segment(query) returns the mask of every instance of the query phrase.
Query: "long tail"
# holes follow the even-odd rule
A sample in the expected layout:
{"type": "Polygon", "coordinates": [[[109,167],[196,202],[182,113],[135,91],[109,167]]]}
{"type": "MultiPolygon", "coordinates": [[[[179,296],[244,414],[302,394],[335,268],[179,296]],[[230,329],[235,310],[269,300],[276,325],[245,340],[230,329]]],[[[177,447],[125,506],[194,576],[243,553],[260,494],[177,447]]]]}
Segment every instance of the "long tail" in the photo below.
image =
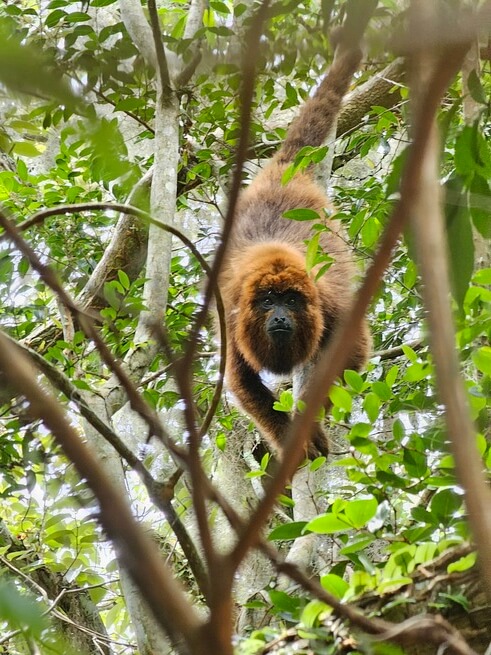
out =
{"type": "Polygon", "coordinates": [[[361,60],[361,51],[356,48],[336,54],[333,63],[314,96],[305,103],[298,116],[292,123],[282,146],[275,158],[278,163],[287,163],[293,160],[298,151],[305,146],[318,146],[322,145],[335,122],[340,110],[342,100],[348,89],[354,73],[357,69],[361,60]]]}
{"type": "Polygon", "coordinates": [[[298,151],[305,146],[320,146],[328,135],[335,122],[340,110],[342,100],[348,89],[354,73],[357,69],[361,60],[361,52],[359,45],[366,27],[378,4],[378,0],[347,0],[346,7],[345,21],[336,34],[337,47],[334,60],[327,74],[313,98],[307,101],[296,120],[291,125],[284,143],[276,157],[276,161],[280,163],[287,163],[293,160],[298,151]]]}

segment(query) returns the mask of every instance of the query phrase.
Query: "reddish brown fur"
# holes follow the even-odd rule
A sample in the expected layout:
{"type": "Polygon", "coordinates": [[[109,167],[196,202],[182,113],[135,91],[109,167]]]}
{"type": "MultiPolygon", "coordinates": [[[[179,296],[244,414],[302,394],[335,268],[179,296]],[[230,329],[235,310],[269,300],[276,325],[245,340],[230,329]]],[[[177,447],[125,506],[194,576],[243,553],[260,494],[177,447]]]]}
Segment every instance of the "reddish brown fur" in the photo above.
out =
{"type": "MultiPolygon", "coordinates": [[[[315,360],[319,349],[326,344],[336,325],[345,313],[351,301],[350,281],[353,275],[351,252],[336,222],[329,223],[329,230],[322,234],[321,245],[336,261],[319,280],[315,280],[315,272],[307,273],[305,262],[306,241],[312,236],[310,223],[292,221],[281,217],[285,211],[296,208],[311,208],[323,216],[329,201],[308,172],[296,174],[287,185],[280,184],[283,174],[298,150],[305,145],[321,145],[338,113],[341,101],[361,57],[358,52],[346,52],[337,58],[315,96],[306,103],[297,119],[292,125],[283,146],[270,164],[263,170],[239,199],[233,233],[227,257],[220,278],[228,331],[228,351],[227,376],[228,384],[245,411],[249,413],[270,443],[277,449],[286,435],[291,419],[284,413],[273,410],[274,395],[261,381],[259,374],[262,369],[278,373],[290,373],[315,360]],[[265,328],[267,313],[257,307],[257,297],[262,291],[283,292],[298,291],[303,299],[301,311],[293,312],[291,318],[295,331],[294,339],[285,341],[272,339],[265,328]]],[[[369,331],[365,322],[350,358],[349,368],[359,369],[366,361],[370,345],[369,331]]],[[[315,425],[309,455],[327,454],[327,439],[319,425],[315,425]]]]}

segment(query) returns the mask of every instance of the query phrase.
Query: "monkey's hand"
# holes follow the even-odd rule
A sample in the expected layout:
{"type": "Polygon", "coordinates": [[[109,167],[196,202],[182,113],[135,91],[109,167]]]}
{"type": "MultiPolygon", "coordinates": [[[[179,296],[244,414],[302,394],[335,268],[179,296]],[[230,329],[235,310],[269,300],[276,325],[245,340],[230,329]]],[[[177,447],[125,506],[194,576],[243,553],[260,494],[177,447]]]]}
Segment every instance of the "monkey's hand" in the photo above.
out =
{"type": "Polygon", "coordinates": [[[317,423],[315,423],[312,430],[312,435],[307,450],[307,457],[312,460],[320,456],[328,457],[329,451],[329,440],[322,427],[317,423]]]}

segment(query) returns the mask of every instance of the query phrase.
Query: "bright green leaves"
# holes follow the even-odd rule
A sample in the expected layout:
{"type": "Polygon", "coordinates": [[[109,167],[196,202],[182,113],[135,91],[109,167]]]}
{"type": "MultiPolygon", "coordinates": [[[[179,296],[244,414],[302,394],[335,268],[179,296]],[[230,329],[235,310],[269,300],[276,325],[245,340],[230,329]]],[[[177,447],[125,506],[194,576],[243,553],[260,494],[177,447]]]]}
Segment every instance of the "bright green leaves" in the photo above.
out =
{"type": "Polygon", "coordinates": [[[272,530],[268,536],[268,540],[293,540],[309,532],[305,530],[307,523],[306,521],[294,521],[278,526],[272,530]]]}
{"type": "Polygon", "coordinates": [[[320,534],[333,534],[339,532],[343,532],[352,529],[362,529],[375,516],[378,505],[376,498],[365,498],[367,499],[352,500],[350,501],[338,500],[334,502],[330,512],[319,516],[308,522],[306,528],[312,532],[320,534]]]}
{"type": "Polygon", "coordinates": [[[39,637],[42,631],[48,627],[48,622],[40,604],[35,601],[33,597],[23,594],[14,583],[4,579],[0,585],[0,621],[6,621],[11,630],[18,630],[24,634],[33,637],[39,637]]]}
{"type": "Polygon", "coordinates": [[[346,413],[350,413],[352,409],[352,396],[345,388],[340,386],[334,385],[329,391],[329,398],[334,406],[346,413]]]}
{"type": "Polygon", "coordinates": [[[283,213],[283,217],[291,220],[300,221],[307,221],[319,219],[319,215],[317,211],[311,209],[305,208],[300,208],[296,209],[288,210],[283,213]]]}
{"type": "Polygon", "coordinates": [[[476,174],[470,184],[470,213],[474,227],[485,239],[491,239],[491,215],[490,211],[491,203],[491,193],[488,179],[476,174]]]}
{"type": "Polygon", "coordinates": [[[125,178],[125,185],[126,193],[136,182],[139,176],[139,169],[130,163],[127,156],[127,149],[116,119],[110,120],[104,118],[88,127],[80,126],[81,137],[89,140],[89,147],[84,149],[82,153],[88,157],[92,174],[95,180],[107,185],[114,180],[125,178]]]}
{"type": "Polygon", "coordinates": [[[345,381],[356,393],[360,393],[364,388],[365,383],[361,375],[357,372],[348,368],[344,373],[344,377],[345,381]]]}
{"type": "Polygon", "coordinates": [[[491,157],[488,144],[478,128],[478,123],[471,126],[464,126],[456,139],[455,144],[454,162],[457,174],[465,178],[479,175],[486,179],[490,177],[491,173],[491,157]]]}
{"type": "Polygon", "coordinates": [[[323,588],[328,592],[340,600],[344,597],[349,588],[349,584],[345,580],[339,576],[334,574],[328,574],[321,577],[320,581],[323,588]]]}
{"type": "MultiPolygon", "coordinates": [[[[268,536],[269,540],[292,540],[310,533],[325,534],[333,534],[366,528],[367,524],[374,518],[377,512],[378,502],[374,497],[349,500],[338,499],[332,505],[329,512],[320,515],[308,522],[302,521],[295,521],[275,527],[268,536]]],[[[371,535],[362,544],[356,547],[355,551],[371,542],[371,535]]]]}
{"type": "Polygon", "coordinates": [[[472,354],[472,358],[475,364],[479,371],[488,376],[491,377],[491,346],[483,346],[477,350],[472,354]]]}
{"type": "Polygon", "coordinates": [[[294,407],[294,403],[292,391],[286,390],[281,392],[278,400],[274,402],[273,408],[277,411],[287,412],[291,412],[294,407]]]}
{"type": "Polygon", "coordinates": [[[297,172],[302,171],[306,169],[313,164],[317,164],[324,159],[328,151],[328,147],[326,146],[316,147],[310,146],[306,146],[301,148],[295,157],[293,162],[287,167],[282,177],[281,183],[285,185],[290,181],[297,172]]]}

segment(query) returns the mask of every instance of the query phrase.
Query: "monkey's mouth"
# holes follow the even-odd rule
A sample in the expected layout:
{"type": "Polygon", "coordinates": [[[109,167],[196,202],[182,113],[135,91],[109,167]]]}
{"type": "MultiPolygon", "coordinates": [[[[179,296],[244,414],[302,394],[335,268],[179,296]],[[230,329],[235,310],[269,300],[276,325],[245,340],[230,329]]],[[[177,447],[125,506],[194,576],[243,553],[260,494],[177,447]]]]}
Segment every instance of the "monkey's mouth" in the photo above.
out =
{"type": "Polygon", "coordinates": [[[276,326],[278,327],[273,327],[268,330],[269,334],[286,336],[292,335],[293,331],[291,328],[282,326],[276,326]]]}

